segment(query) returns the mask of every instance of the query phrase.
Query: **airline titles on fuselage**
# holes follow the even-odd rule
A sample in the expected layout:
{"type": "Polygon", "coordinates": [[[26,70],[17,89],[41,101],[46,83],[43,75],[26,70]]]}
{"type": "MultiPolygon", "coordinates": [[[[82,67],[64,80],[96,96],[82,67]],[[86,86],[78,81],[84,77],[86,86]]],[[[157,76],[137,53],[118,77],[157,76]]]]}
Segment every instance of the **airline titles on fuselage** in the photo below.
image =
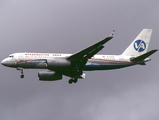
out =
{"type": "Polygon", "coordinates": [[[33,53],[25,53],[26,56],[51,56],[49,55],[54,56],[61,56],[61,54],[45,54],[33,53]]]}

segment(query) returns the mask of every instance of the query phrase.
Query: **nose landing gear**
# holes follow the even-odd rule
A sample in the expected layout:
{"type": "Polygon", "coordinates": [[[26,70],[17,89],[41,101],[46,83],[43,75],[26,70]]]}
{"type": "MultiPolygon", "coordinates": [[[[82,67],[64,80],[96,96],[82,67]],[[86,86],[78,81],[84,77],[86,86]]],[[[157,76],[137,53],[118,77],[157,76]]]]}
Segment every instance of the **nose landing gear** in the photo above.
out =
{"type": "Polygon", "coordinates": [[[18,68],[16,69],[21,71],[21,76],[19,77],[24,78],[23,69],[24,68],[18,68]]]}
{"type": "Polygon", "coordinates": [[[24,78],[24,75],[19,76],[22,78],[24,78]]]}

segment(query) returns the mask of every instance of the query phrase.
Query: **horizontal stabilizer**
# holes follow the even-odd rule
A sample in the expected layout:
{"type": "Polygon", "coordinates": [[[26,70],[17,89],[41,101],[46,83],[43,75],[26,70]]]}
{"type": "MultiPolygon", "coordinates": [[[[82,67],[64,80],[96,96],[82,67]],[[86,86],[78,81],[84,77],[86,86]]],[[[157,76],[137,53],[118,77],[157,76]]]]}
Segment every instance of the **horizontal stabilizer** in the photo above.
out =
{"type": "Polygon", "coordinates": [[[144,59],[145,59],[157,51],[159,50],[156,49],[154,50],[152,50],[142,55],[135,58],[132,58],[131,61],[134,62],[144,61],[144,59]]]}

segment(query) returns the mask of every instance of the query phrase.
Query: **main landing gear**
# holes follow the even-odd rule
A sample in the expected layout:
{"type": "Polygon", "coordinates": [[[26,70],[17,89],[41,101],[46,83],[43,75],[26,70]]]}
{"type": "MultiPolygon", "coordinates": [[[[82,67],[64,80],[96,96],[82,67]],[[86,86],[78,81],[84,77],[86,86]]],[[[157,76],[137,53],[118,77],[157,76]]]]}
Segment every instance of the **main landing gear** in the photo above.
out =
{"type": "Polygon", "coordinates": [[[18,68],[16,69],[21,71],[21,76],[19,77],[24,78],[23,69],[24,68],[18,68]]]}
{"type": "Polygon", "coordinates": [[[73,78],[69,80],[68,83],[71,84],[74,82],[75,83],[77,83],[78,79],[77,78],[73,78]]]}

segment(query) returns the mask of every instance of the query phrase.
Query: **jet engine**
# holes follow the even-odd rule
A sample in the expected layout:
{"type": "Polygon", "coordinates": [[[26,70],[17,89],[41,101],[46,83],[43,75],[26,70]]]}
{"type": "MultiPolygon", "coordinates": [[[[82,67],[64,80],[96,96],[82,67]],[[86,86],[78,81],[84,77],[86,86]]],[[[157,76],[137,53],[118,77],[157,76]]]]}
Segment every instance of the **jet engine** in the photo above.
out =
{"type": "Polygon", "coordinates": [[[49,68],[47,69],[56,70],[69,69],[71,68],[71,61],[64,59],[48,59],[46,63],[48,63],[45,65],[49,68]]]}
{"type": "Polygon", "coordinates": [[[62,78],[62,74],[51,71],[43,71],[38,73],[39,80],[44,81],[52,81],[61,80],[62,78]]]}

